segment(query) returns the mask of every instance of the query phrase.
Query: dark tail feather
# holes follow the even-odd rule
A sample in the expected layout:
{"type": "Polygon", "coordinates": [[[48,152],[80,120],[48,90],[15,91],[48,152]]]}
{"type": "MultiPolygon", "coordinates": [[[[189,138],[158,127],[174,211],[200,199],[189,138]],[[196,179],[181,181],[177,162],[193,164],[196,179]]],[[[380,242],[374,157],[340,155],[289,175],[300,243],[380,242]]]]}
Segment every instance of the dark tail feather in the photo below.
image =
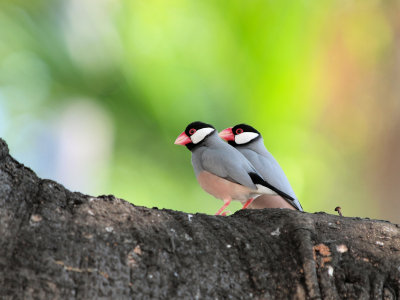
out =
{"type": "Polygon", "coordinates": [[[270,189],[275,192],[280,196],[284,198],[289,204],[301,211],[303,211],[303,210],[300,204],[300,209],[298,206],[294,201],[295,200],[294,198],[278,189],[267,182],[261,177],[256,173],[252,172],[250,172],[249,175],[251,178],[254,184],[259,184],[264,186],[270,189]]]}
{"type": "Polygon", "coordinates": [[[293,202],[295,199],[289,195],[281,191],[267,182],[261,177],[256,173],[250,172],[249,175],[251,178],[254,184],[259,184],[264,186],[270,189],[275,192],[282,197],[287,200],[290,200],[290,204],[295,206],[296,207],[297,207],[293,202]]]}

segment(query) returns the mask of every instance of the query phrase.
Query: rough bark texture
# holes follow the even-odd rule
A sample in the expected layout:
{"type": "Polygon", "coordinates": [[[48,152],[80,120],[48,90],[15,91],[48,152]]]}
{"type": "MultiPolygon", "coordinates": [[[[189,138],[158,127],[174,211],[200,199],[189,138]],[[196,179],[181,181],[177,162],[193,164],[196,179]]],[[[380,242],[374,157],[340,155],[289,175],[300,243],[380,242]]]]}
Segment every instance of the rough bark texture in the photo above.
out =
{"type": "Polygon", "coordinates": [[[400,226],[383,221],[333,216],[322,213],[311,214],[282,209],[245,210],[228,217],[218,217],[201,214],[190,215],[182,212],[137,207],[113,196],[93,197],[68,191],[58,183],[38,178],[34,172],[15,161],[9,154],[5,142],[0,139],[0,299],[237,299],[397,299],[400,294],[400,226]]]}

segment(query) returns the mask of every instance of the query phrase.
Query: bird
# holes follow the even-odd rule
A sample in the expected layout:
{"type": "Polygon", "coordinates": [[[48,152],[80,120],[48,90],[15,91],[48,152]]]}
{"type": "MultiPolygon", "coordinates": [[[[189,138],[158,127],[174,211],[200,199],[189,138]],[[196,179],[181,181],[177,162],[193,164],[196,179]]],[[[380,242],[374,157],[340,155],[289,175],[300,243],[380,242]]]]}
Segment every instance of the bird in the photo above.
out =
{"type": "Polygon", "coordinates": [[[276,192],[275,196],[281,196],[277,197],[265,196],[257,198],[257,201],[253,203],[253,208],[276,207],[296,209],[300,211],[304,211],[292,188],[284,172],[277,161],[266,148],[260,132],[253,127],[243,123],[225,129],[219,133],[220,137],[228,142],[232,146],[245,156],[246,158],[256,169],[269,184],[275,188],[276,192]],[[290,196],[290,198],[286,197],[285,194],[290,196]]]}
{"type": "Polygon", "coordinates": [[[248,207],[257,196],[267,194],[278,194],[288,199],[294,200],[291,196],[277,189],[266,181],[250,162],[245,157],[243,154],[220,138],[216,129],[212,125],[196,121],[189,124],[186,128],[175,140],[175,144],[180,145],[185,145],[192,153],[191,162],[198,182],[205,191],[224,202],[223,206],[217,211],[215,215],[219,215],[228,207],[232,200],[239,200],[243,205],[242,209],[248,207]]]}

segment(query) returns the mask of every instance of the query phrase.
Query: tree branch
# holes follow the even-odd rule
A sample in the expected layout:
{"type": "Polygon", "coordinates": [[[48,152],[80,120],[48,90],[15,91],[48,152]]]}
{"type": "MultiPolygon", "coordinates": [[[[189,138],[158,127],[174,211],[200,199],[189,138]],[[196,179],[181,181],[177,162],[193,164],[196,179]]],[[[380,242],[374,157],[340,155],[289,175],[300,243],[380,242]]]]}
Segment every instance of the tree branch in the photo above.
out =
{"type": "Polygon", "coordinates": [[[340,217],[322,213],[312,214],[283,209],[242,210],[227,218],[139,207],[112,196],[93,197],[69,191],[55,181],[39,179],[34,172],[20,164],[9,155],[6,143],[0,139],[0,273],[0,299],[94,299],[106,298],[121,299],[296,299],[370,299],[397,299],[400,293],[400,227],[385,221],[340,217]]]}

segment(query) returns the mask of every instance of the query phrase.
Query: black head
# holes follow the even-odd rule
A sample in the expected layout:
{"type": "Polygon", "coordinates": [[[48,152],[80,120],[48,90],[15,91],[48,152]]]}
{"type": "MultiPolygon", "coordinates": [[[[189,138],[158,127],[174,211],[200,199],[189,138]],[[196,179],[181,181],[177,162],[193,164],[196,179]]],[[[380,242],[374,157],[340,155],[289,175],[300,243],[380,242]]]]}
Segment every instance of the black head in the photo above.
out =
{"type": "Polygon", "coordinates": [[[184,132],[176,139],[175,144],[184,145],[190,150],[194,149],[194,148],[200,144],[211,134],[215,131],[215,129],[212,125],[208,124],[198,121],[189,124],[186,128],[184,132]]]}
{"type": "Polygon", "coordinates": [[[250,143],[260,138],[261,136],[260,132],[251,126],[243,123],[241,124],[235,125],[234,127],[225,129],[225,130],[220,133],[220,136],[226,140],[227,140],[230,145],[234,146],[245,145],[250,143]]]}
{"type": "Polygon", "coordinates": [[[212,125],[204,123],[199,121],[195,121],[186,126],[185,132],[189,137],[195,133],[198,130],[205,128],[211,128],[215,129],[212,125]]]}

